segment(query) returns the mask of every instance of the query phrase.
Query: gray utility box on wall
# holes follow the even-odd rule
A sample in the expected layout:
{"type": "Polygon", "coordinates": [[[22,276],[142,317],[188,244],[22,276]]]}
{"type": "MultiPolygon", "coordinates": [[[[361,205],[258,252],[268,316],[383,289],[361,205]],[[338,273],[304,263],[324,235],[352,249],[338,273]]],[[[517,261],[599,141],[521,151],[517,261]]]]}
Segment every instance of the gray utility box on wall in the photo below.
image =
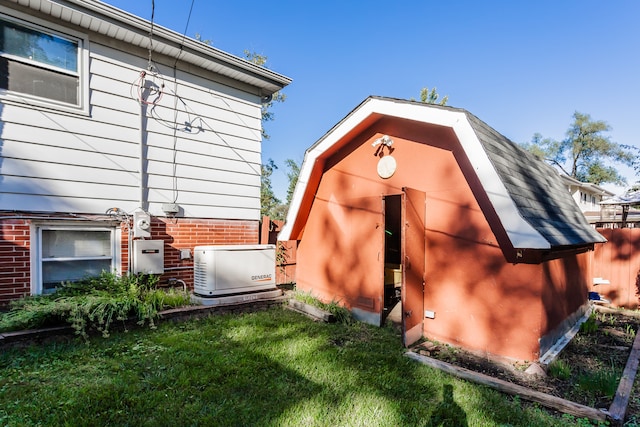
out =
{"type": "Polygon", "coordinates": [[[205,297],[271,290],[276,289],[275,276],[275,245],[227,245],[225,246],[198,246],[194,248],[194,293],[205,297]]]}
{"type": "Polygon", "coordinates": [[[133,240],[133,273],[136,274],[140,273],[147,274],[164,274],[164,240],[133,240]]]}

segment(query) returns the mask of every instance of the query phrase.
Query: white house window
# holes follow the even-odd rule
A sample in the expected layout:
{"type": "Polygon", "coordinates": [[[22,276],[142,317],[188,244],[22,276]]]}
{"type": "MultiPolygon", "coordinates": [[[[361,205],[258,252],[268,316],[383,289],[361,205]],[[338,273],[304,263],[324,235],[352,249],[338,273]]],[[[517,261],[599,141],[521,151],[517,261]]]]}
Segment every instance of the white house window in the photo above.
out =
{"type": "Polygon", "coordinates": [[[587,203],[587,194],[583,192],[580,192],[581,198],[581,202],[583,203],[587,203]]]}
{"type": "Polygon", "coordinates": [[[81,106],[81,60],[82,40],[50,30],[6,17],[0,16],[0,89],[8,93],[19,94],[63,104],[81,106]]]}
{"type": "Polygon", "coordinates": [[[62,282],[75,281],[91,276],[97,276],[103,271],[112,271],[117,270],[119,255],[119,237],[115,228],[101,227],[89,228],[50,226],[38,226],[35,235],[35,267],[33,289],[33,294],[52,293],[62,282]]]}

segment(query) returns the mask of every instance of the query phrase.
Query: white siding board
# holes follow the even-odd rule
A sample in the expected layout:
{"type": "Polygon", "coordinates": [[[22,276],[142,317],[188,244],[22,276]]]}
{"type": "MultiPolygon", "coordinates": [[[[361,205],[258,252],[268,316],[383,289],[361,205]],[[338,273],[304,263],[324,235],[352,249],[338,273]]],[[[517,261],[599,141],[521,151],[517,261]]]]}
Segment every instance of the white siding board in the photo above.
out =
{"type": "Polygon", "coordinates": [[[92,72],[89,82],[90,89],[112,94],[126,99],[130,99],[132,102],[136,102],[136,92],[132,92],[134,78],[130,81],[124,81],[116,78],[112,75],[103,75],[92,72]]]}
{"type": "Polygon", "coordinates": [[[138,171],[139,167],[139,162],[137,158],[133,157],[112,156],[97,152],[82,151],[77,149],[71,149],[41,145],[37,145],[15,141],[5,141],[2,153],[3,157],[17,159],[27,159],[42,163],[53,162],[57,162],[62,165],[74,165],[108,169],[116,171],[138,171]]]}
{"type": "MultiPolygon", "coordinates": [[[[180,156],[181,160],[185,156],[190,156],[188,162],[184,161],[178,163],[187,164],[200,165],[204,167],[215,167],[212,165],[220,160],[245,163],[252,165],[261,165],[261,157],[260,153],[243,151],[244,150],[234,150],[228,147],[212,146],[203,146],[201,151],[191,151],[177,150],[176,161],[180,156]],[[196,158],[199,160],[190,160],[196,158]]],[[[147,148],[147,158],[152,160],[172,162],[174,157],[174,150],[170,148],[163,148],[149,145],[147,148]]]]}
{"type": "Polygon", "coordinates": [[[6,123],[19,123],[64,131],[78,135],[89,135],[99,137],[115,138],[123,140],[137,141],[139,133],[137,129],[122,128],[118,123],[110,124],[91,121],[85,116],[76,116],[59,114],[41,110],[5,105],[1,113],[1,120],[6,123]]]}
{"type": "MultiPolygon", "coordinates": [[[[104,156],[110,155],[137,158],[137,142],[127,142],[101,137],[82,135],[74,135],[64,131],[47,129],[30,125],[10,123],[5,123],[3,127],[1,136],[4,141],[5,149],[9,149],[13,144],[26,143],[37,144],[37,146],[27,148],[30,150],[39,150],[39,145],[91,152],[99,153],[104,156]]],[[[32,152],[28,151],[30,157],[32,152]]],[[[2,155],[7,155],[5,151],[2,155]]]]}
{"type": "MultiPolygon", "coordinates": [[[[230,109],[239,113],[251,116],[255,115],[255,109],[259,107],[259,99],[257,95],[250,94],[242,90],[178,70],[176,74],[181,89],[186,88],[192,88],[199,93],[205,91],[221,102],[221,109],[224,104],[231,105],[230,109]]],[[[108,76],[115,76],[122,81],[128,81],[133,82],[139,75],[140,71],[147,69],[147,58],[140,58],[123,51],[114,49],[92,41],[90,54],[92,61],[92,73],[108,76]]],[[[173,90],[173,69],[160,63],[156,63],[159,74],[163,77],[168,88],[173,90]]]]}
{"type": "MultiPolygon", "coordinates": [[[[249,140],[260,140],[261,136],[261,129],[251,129],[237,124],[233,124],[209,118],[210,119],[203,118],[201,126],[206,132],[209,131],[217,134],[221,139],[225,140],[225,135],[232,135],[249,140]]],[[[173,134],[173,112],[160,109],[157,109],[155,118],[150,118],[147,122],[147,131],[152,133],[167,134],[173,134]]],[[[192,121],[199,124],[200,122],[194,114],[190,116],[183,113],[179,113],[177,122],[180,129],[184,127],[185,122],[192,121]]]]}
{"type": "MultiPolygon", "coordinates": [[[[187,189],[188,192],[201,193],[205,194],[204,199],[206,200],[207,194],[224,195],[234,195],[248,197],[252,197],[259,193],[260,186],[252,185],[244,185],[229,183],[222,183],[213,181],[209,181],[197,179],[177,178],[176,182],[179,189],[187,189]]],[[[174,181],[173,177],[153,175],[148,178],[149,186],[158,190],[173,190],[174,181]]]]}
{"type": "MultiPolygon", "coordinates": [[[[251,175],[243,173],[225,170],[211,169],[207,169],[189,165],[177,165],[176,168],[177,175],[184,178],[201,179],[205,181],[220,183],[235,183],[241,185],[260,186],[260,178],[257,174],[251,175]]],[[[167,176],[172,176],[173,172],[173,164],[156,162],[150,162],[147,171],[150,175],[167,176]]]]}
{"type": "Polygon", "coordinates": [[[176,155],[176,162],[179,164],[186,164],[204,167],[211,167],[217,169],[222,169],[259,176],[261,172],[261,165],[257,163],[252,164],[245,161],[240,161],[203,156],[195,154],[182,152],[178,152],[176,155]]]}
{"type": "Polygon", "coordinates": [[[136,113],[125,112],[111,108],[93,105],[90,108],[90,114],[93,120],[97,122],[108,123],[119,123],[121,127],[135,130],[136,136],[136,143],[139,138],[139,133],[140,119],[139,115],[136,113]]]}
{"type": "MultiPolygon", "coordinates": [[[[195,152],[202,152],[208,146],[215,150],[219,147],[224,147],[235,150],[261,153],[261,141],[253,139],[253,140],[242,138],[232,135],[225,135],[205,129],[204,131],[182,132],[177,132],[177,142],[176,147],[180,150],[195,152]],[[203,144],[205,145],[194,144],[194,142],[203,144]]],[[[165,133],[149,132],[148,135],[147,145],[168,148],[173,148],[175,141],[173,134],[165,133]]]]}
{"type": "MultiPolygon", "coordinates": [[[[260,218],[260,210],[256,209],[232,207],[208,206],[181,204],[185,217],[204,218],[225,219],[253,220],[258,221],[260,218]]],[[[149,206],[149,210],[152,215],[164,216],[164,213],[162,212],[160,203],[151,203],[149,206]]],[[[129,211],[132,212],[133,208],[129,211]]]]}
{"type": "Polygon", "coordinates": [[[92,183],[73,181],[66,181],[38,178],[3,176],[3,188],[11,189],[11,193],[18,194],[81,198],[89,199],[94,198],[106,200],[118,200],[124,196],[125,200],[129,198],[133,199],[137,197],[138,191],[137,183],[131,186],[117,185],[112,185],[105,183],[97,185],[92,183]]]}
{"type": "MultiPolygon", "coordinates": [[[[229,100],[203,90],[196,90],[184,85],[178,85],[178,99],[177,104],[178,108],[191,114],[206,117],[216,117],[217,119],[231,123],[240,124],[253,128],[260,128],[261,112],[260,107],[256,105],[250,110],[246,109],[244,103],[233,103],[229,100]]],[[[175,96],[175,87],[172,81],[165,88],[165,93],[158,103],[160,106],[172,109],[176,103],[175,96]]]]}
{"type": "Polygon", "coordinates": [[[20,211],[49,212],[92,213],[105,213],[107,209],[114,207],[118,207],[128,212],[132,212],[139,206],[139,202],[133,199],[127,200],[121,198],[117,200],[106,200],[97,198],[87,199],[82,199],[67,197],[36,195],[12,194],[10,193],[0,194],[0,206],[5,210],[8,205],[11,210],[20,211]]]}
{"type": "MultiPolygon", "coordinates": [[[[21,160],[9,158],[5,158],[2,163],[2,173],[6,176],[34,178],[41,178],[51,180],[59,180],[63,181],[92,183],[100,185],[107,183],[111,185],[138,185],[139,179],[139,174],[135,171],[126,171],[56,163],[48,163],[43,161],[27,160],[21,160]]],[[[16,191],[3,182],[4,190],[9,192],[16,191]]]]}
{"type": "MultiPolygon", "coordinates": [[[[255,209],[259,209],[260,201],[254,197],[245,196],[223,195],[185,192],[179,191],[176,203],[180,204],[209,206],[214,207],[233,207],[255,209]],[[205,196],[207,203],[202,203],[205,196]]],[[[175,199],[175,194],[170,190],[161,190],[155,189],[149,192],[149,203],[164,203],[171,202],[175,199]]]]}
{"type": "MultiPolygon", "coordinates": [[[[99,108],[116,111],[122,113],[123,115],[128,115],[136,119],[132,122],[131,127],[139,128],[139,114],[140,108],[138,102],[133,98],[121,96],[117,96],[107,92],[91,89],[90,104],[92,109],[99,108]]],[[[94,120],[99,120],[93,113],[90,117],[94,120]]]]}

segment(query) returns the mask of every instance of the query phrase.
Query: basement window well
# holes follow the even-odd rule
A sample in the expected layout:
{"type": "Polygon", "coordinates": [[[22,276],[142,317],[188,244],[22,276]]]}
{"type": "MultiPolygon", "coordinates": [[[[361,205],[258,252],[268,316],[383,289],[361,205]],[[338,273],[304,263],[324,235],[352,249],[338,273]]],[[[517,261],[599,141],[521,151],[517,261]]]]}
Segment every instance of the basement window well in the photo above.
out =
{"type": "Polygon", "coordinates": [[[88,277],[97,276],[103,271],[112,271],[117,270],[119,255],[119,233],[115,228],[105,227],[81,227],[38,226],[32,236],[32,261],[32,294],[43,294],[52,293],[62,282],[75,281],[88,277]]]}

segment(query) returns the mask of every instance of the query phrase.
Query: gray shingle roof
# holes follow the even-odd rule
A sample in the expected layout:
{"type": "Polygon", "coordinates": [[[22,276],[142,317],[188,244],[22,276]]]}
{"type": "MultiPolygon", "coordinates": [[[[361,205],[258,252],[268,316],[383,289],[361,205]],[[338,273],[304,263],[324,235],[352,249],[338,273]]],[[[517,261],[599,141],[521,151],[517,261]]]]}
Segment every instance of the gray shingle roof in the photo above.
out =
{"type": "Polygon", "coordinates": [[[553,247],[564,246],[574,246],[607,241],[588,222],[563,183],[559,175],[554,169],[502,135],[472,114],[465,110],[468,119],[478,138],[522,217],[542,235],[553,247]]]}

